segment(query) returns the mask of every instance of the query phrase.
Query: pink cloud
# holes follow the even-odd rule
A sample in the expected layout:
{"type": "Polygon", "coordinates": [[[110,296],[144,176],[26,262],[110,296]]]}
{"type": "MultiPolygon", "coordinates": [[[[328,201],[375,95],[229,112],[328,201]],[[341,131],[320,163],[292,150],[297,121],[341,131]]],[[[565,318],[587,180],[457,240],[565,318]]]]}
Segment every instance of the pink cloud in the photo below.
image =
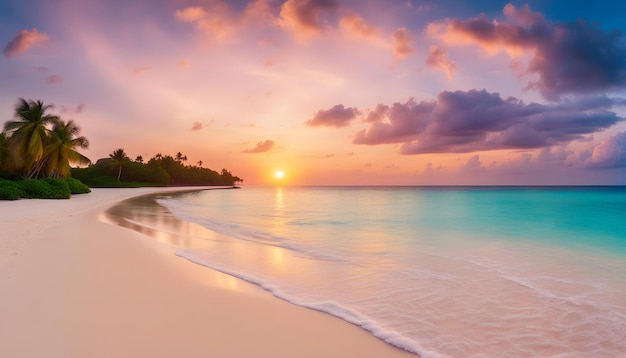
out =
{"type": "Polygon", "coordinates": [[[205,8],[194,6],[187,7],[181,10],[175,10],[174,15],[175,19],[179,21],[193,24],[197,30],[213,37],[217,39],[221,39],[225,37],[233,30],[232,19],[230,19],[228,5],[219,1],[215,1],[210,3],[208,10],[205,10],[205,8]]]}
{"type": "Polygon", "coordinates": [[[136,67],[131,69],[131,72],[133,76],[138,76],[145,72],[149,71],[153,68],[150,66],[143,66],[139,67],[136,67]]]}
{"type": "Polygon", "coordinates": [[[375,38],[378,34],[378,30],[375,28],[367,24],[365,20],[359,15],[354,13],[350,13],[342,17],[339,24],[341,29],[349,34],[358,38],[370,39],[375,38]]]}
{"type": "Polygon", "coordinates": [[[567,23],[552,23],[539,13],[532,12],[528,6],[519,8],[509,4],[503,9],[508,21],[489,20],[485,14],[466,20],[453,19],[429,24],[427,28],[428,34],[450,45],[477,44],[490,54],[503,50],[513,57],[521,53],[530,54],[530,60],[524,72],[538,77],[529,81],[529,88],[538,90],[548,100],[558,100],[562,94],[586,94],[602,91],[618,90],[626,88],[626,48],[623,35],[618,31],[606,32],[597,24],[590,24],[583,20],[567,23]]]}
{"type": "Polygon", "coordinates": [[[415,53],[415,49],[413,45],[413,40],[411,36],[406,28],[403,27],[398,29],[392,34],[393,50],[395,56],[399,59],[401,59],[414,53],[415,53]]]}
{"type": "Polygon", "coordinates": [[[448,57],[447,51],[444,50],[435,45],[432,45],[429,50],[429,55],[425,63],[432,68],[441,70],[445,72],[448,80],[452,79],[453,73],[457,68],[456,62],[451,61],[448,57]]]}
{"type": "Polygon", "coordinates": [[[321,110],[316,113],[314,117],[310,120],[305,122],[306,125],[315,127],[322,126],[339,127],[343,127],[348,126],[350,122],[359,114],[359,111],[355,108],[350,107],[346,108],[341,104],[334,106],[327,110],[321,110]]]}
{"type": "Polygon", "coordinates": [[[52,84],[58,84],[62,83],[62,78],[60,75],[54,74],[47,78],[47,83],[52,84]]]}
{"type": "Polygon", "coordinates": [[[246,6],[244,17],[246,20],[264,24],[268,24],[272,25],[277,24],[278,20],[274,13],[272,8],[270,4],[273,0],[256,0],[249,2],[246,6]]]}
{"type": "Polygon", "coordinates": [[[203,8],[197,7],[188,7],[181,10],[175,11],[174,15],[177,20],[184,22],[188,22],[193,23],[202,20],[208,16],[207,12],[203,8]]]}
{"type": "Polygon", "coordinates": [[[48,40],[48,35],[44,33],[39,32],[35,27],[31,30],[21,30],[19,34],[14,37],[4,48],[4,53],[5,57],[9,58],[23,54],[31,48],[40,45],[48,40]]]}
{"type": "Polygon", "coordinates": [[[271,140],[264,140],[266,141],[261,141],[256,144],[253,148],[246,149],[241,153],[262,153],[267,152],[271,150],[275,147],[275,142],[271,140]]]}
{"type": "Polygon", "coordinates": [[[203,125],[201,122],[194,122],[191,129],[193,131],[197,131],[202,130],[204,126],[203,125]]]}
{"type": "Polygon", "coordinates": [[[280,17],[282,21],[282,25],[291,31],[297,38],[306,38],[310,36],[319,34],[325,26],[323,16],[326,13],[334,11],[338,6],[337,0],[287,0],[282,6],[280,12],[280,17]]]}

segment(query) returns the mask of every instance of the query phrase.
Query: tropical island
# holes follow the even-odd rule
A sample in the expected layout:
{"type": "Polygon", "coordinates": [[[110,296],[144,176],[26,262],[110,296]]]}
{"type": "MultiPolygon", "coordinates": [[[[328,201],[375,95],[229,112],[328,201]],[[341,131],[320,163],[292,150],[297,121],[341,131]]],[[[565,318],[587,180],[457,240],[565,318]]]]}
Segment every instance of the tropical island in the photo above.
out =
{"type": "Polygon", "coordinates": [[[115,188],[128,187],[161,186],[233,186],[244,181],[226,169],[219,172],[203,166],[201,160],[195,165],[186,165],[187,157],[180,152],[174,156],[158,153],[147,161],[140,155],[132,160],[123,148],[116,149],[106,158],[99,159],[94,163],[78,151],[89,147],[89,140],[80,134],[80,127],[72,120],[64,121],[58,116],[49,113],[53,106],[44,104],[42,100],[27,100],[20,98],[16,106],[14,119],[5,122],[0,137],[0,200],[15,200],[23,198],[68,199],[73,194],[90,193],[90,188],[99,187],[115,188]]]}

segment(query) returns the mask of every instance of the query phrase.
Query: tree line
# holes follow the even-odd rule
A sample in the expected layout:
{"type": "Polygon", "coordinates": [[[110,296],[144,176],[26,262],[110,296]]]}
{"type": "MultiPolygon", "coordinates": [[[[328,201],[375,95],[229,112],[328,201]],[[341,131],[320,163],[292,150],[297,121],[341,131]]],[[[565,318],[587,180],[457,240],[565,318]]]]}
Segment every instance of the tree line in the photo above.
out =
{"type": "Polygon", "coordinates": [[[234,185],[244,180],[224,169],[219,173],[208,168],[203,168],[200,160],[197,165],[184,165],[187,158],[179,152],[174,156],[157,154],[145,163],[141,155],[132,161],[123,149],[117,149],[106,158],[98,160],[94,165],[89,159],[78,151],[89,148],[89,141],[84,136],[80,136],[80,127],[72,120],[64,121],[58,116],[49,113],[53,106],[44,104],[41,100],[27,100],[20,98],[15,108],[14,118],[5,122],[0,137],[0,198],[39,197],[52,197],[56,198],[69,197],[70,193],[88,192],[90,190],[83,183],[93,187],[99,187],[191,185],[234,185]]]}
{"type": "Polygon", "coordinates": [[[202,160],[195,165],[186,165],[187,157],[180,152],[174,156],[158,153],[147,161],[139,154],[133,161],[122,147],[112,152],[109,157],[98,160],[95,164],[85,168],[72,168],[72,176],[79,179],[92,187],[101,187],[114,186],[116,182],[126,186],[146,185],[165,186],[213,185],[230,186],[243,182],[243,180],[224,169],[220,172],[207,168],[202,167],[202,160]]]}

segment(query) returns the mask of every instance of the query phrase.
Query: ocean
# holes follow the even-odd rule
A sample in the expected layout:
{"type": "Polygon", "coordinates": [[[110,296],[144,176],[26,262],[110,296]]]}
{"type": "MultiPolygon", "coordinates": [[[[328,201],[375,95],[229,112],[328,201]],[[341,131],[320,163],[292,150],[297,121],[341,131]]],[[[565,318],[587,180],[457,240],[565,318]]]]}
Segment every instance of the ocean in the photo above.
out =
{"type": "MultiPolygon", "coordinates": [[[[426,357],[605,357],[626,356],[626,187],[245,187],[239,190],[214,190],[156,195],[156,201],[179,219],[197,224],[218,235],[184,231],[177,254],[195,263],[229,274],[258,285],[283,300],[333,315],[359,326],[388,343],[426,357]]],[[[154,225],[154,210],[148,210],[127,219],[138,230],[164,231],[154,225]]]]}

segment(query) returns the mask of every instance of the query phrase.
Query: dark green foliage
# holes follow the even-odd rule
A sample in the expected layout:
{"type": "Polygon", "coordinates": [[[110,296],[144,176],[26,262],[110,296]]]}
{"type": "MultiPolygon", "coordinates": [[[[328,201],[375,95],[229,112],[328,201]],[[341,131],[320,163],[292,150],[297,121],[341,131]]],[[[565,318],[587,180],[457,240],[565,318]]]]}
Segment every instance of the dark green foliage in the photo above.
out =
{"type": "Polygon", "coordinates": [[[45,178],[44,181],[49,184],[52,190],[52,198],[65,199],[69,199],[71,196],[71,192],[68,183],[65,179],[57,178],[45,178]]]}
{"type": "Polygon", "coordinates": [[[22,196],[22,192],[18,185],[14,181],[4,180],[0,179],[0,200],[17,200],[22,196]]]}
{"type": "Polygon", "coordinates": [[[88,177],[82,178],[81,181],[90,187],[95,188],[114,188],[121,187],[121,183],[116,177],[107,175],[100,175],[102,176],[88,177]]]}
{"type": "Polygon", "coordinates": [[[146,163],[135,161],[123,160],[115,163],[112,158],[105,158],[98,160],[95,164],[85,168],[72,168],[71,176],[91,187],[127,187],[150,186],[188,186],[192,185],[205,186],[230,186],[242,181],[225,169],[220,173],[210,169],[197,166],[183,165],[186,156],[181,154],[178,159],[168,155],[163,156],[159,154],[152,158],[146,163]],[[120,174],[120,181],[116,179],[120,174]]]}
{"type": "Polygon", "coordinates": [[[69,199],[71,195],[67,181],[60,179],[47,178],[42,180],[32,179],[27,179],[16,182],[23,193],[23,198],[53,199],[69,199]]]}
{"type": "Polygon", "coordinates": [[[80,194],[89,193],[91,192],[90,188],[79,180],[72,178],[65,178],[66,181],[70,190],[71,194],[80,194]]]}

